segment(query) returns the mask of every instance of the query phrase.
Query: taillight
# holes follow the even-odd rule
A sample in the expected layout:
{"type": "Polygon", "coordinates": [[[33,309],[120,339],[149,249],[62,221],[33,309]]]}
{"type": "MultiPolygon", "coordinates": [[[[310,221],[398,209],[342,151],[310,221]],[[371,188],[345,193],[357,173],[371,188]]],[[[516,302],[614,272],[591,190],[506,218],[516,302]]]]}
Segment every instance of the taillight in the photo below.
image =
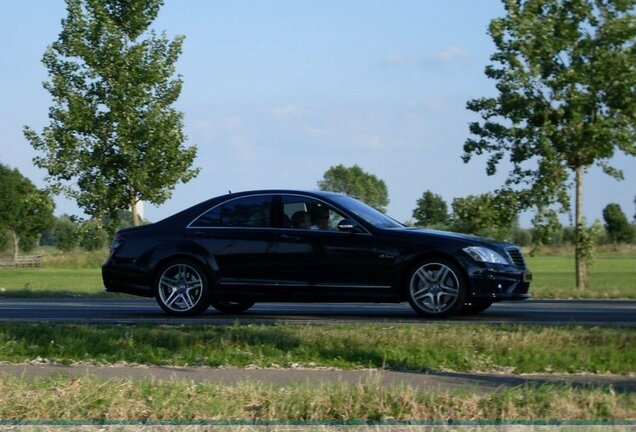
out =
{"type": "Polygon", "coordinates": [[[124,241],[124,237],[123,234],[117,233],[114,239],[110,249],[109,259],[114,255],[118,248],[120,248],[124,241]]]}

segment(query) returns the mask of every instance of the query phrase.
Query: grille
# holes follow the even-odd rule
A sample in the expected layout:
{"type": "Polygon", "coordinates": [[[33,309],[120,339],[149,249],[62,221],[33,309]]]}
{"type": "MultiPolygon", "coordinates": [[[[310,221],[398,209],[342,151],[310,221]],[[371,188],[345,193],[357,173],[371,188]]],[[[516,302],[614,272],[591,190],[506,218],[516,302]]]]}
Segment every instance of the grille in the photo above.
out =
{"type": "Polygon", "coordinates": [[[513,262],[517,268],[526,270],[526,264],[523,255],[519,249],[517,248],[507,248],[506,251],[513,262]]]}

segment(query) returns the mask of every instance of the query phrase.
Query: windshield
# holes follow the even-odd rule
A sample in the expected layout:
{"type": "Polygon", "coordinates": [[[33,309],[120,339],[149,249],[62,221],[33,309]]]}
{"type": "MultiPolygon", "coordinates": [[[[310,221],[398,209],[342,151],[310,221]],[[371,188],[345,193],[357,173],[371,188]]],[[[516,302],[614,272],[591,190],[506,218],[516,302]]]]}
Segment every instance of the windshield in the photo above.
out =
{"type": "Polygon", "coordinates": [[[355,199],[343,195],[343,196],[332,197],[333,200],[355,215],[372,225],[379,228],[401,228],[403,225],[381,212],[355,199]]]}

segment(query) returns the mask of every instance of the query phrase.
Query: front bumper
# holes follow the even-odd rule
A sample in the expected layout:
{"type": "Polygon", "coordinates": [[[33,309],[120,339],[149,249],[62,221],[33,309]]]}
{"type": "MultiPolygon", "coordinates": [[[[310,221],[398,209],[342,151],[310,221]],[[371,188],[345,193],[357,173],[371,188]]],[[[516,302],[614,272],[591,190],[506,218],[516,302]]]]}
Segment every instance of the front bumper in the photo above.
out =
{"type": "Polygon", "coordinates": [[[473,272],[469,277],[470,285],[469,294],[470,298],[492,299],[497,301],[502,300],[524,300],[530,298],[529,289],[532,278],[532,273],[524,269],[524,271],[512,268],[502,269],[487,268],[473,272]]]}

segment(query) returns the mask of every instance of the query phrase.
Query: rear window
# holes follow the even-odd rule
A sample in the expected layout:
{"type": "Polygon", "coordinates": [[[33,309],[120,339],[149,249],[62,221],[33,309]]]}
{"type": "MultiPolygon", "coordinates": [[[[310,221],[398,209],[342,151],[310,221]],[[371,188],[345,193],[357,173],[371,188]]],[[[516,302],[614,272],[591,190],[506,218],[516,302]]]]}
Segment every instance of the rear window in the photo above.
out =
{"type": "Polygon", "coordinates": [[[251,196],[234,199],[214,207],[196,219],[190,226],[193,227],[246,227],[255,228],[272,226],[272,203],[271,196],[251,196]]]}

